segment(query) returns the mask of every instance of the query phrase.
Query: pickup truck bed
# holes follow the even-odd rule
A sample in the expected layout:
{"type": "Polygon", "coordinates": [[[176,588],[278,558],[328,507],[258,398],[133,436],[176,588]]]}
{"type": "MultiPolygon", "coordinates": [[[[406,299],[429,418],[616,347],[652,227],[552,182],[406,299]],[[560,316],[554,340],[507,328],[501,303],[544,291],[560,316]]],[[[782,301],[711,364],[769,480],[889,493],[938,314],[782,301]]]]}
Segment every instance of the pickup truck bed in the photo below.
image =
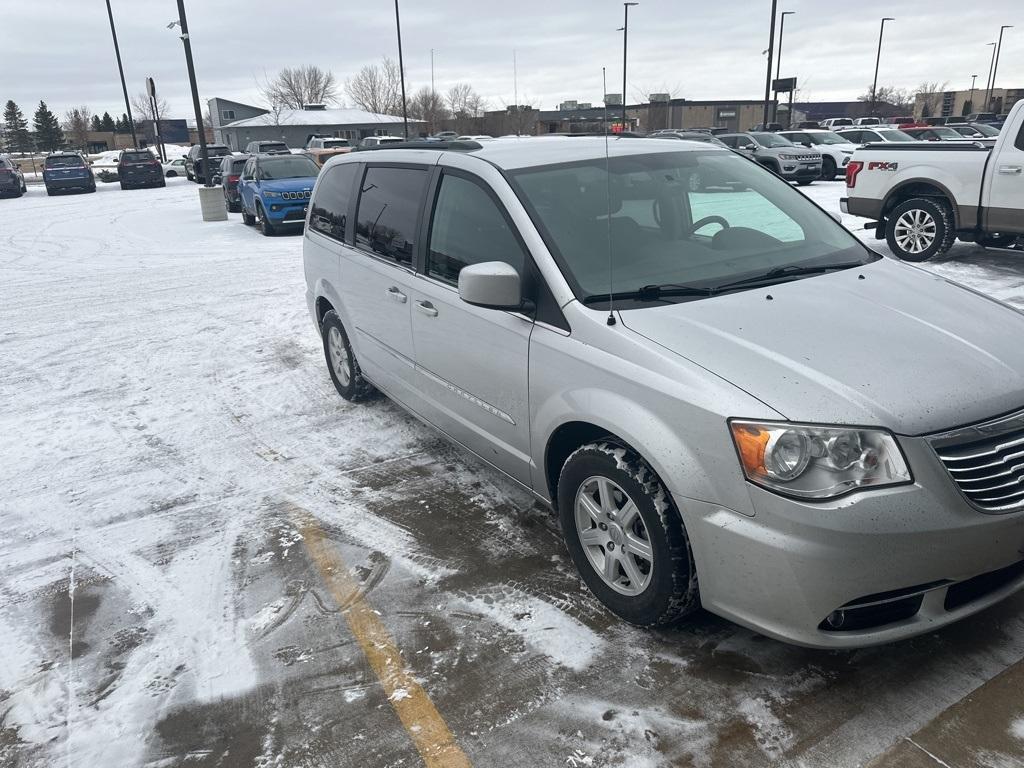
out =
{"type": "Polygon", "coordinates": [[[1014,107],[994,147],[989,148],[977,143],[950,143],[934,142],[871,144],[855,151],[847,170],[847,196],[841,203],[844,212],[874,220],[877,237],[886,239],[896,256],[913,261],[922,261],[945,252],[958,239],[995,247],[1012,247],[1024,233],[1024,101],[1014,107]]]}

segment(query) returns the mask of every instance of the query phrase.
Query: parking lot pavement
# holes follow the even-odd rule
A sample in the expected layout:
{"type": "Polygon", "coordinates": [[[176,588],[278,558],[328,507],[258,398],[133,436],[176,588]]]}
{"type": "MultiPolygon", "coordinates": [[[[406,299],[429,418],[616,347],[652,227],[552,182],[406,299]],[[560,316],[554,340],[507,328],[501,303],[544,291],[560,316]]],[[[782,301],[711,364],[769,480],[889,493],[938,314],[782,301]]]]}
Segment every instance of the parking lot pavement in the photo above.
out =
{"type": "MultiPolygon", "coordinates": [[[[0,765],[18,767],[377,766],[785,766],[934,765],[1022,765],[1024,721],[1012,708],[1024,651],[1024,595],[946,629],[895,645],[852,652],[810,651],[783,645],[705,614],[681,629],[651,632],[628,627],[607,614],[581,586],[561,543],[556,520],[521,491],[382,399],[349,405],[333,392],[304,302],[300,237],[264,238],[233,215],[227,223],[201,223],[195,187],[179,178],[163,189],[126,192],[102,184],[98,194],[47,198],[40,189],[0,206],[0,449],[0,765]]],[[[1022,257],[958,245],[950,256],[928,268],[1024,306],[1022,257]]],[[[811,197],[835,211],[842,183],[810,186],[811,197]]]]}

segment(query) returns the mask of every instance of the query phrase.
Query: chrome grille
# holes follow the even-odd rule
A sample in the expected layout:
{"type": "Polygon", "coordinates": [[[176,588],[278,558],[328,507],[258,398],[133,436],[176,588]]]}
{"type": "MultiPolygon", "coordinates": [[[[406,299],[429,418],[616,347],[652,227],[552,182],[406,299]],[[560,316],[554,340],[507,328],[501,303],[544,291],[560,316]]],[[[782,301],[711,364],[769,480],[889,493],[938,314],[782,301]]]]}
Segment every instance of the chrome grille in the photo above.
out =
{"type": "Polygon", "coordinates": [[[963,495],[977,508],[990,513],[1005,513],[1024,509],[1024,413],[934,438],[932,442],[937,454],[963,495]]]}

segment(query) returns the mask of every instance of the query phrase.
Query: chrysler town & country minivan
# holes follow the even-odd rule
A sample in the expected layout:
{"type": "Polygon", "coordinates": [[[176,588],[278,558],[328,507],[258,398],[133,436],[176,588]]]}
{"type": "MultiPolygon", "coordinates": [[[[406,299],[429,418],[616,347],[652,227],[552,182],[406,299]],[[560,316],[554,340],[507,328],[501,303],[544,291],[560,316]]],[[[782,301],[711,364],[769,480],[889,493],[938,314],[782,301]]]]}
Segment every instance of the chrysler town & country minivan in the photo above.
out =
{"type": "Polygon", "coordinates": [[[874,253],[791,185],[735,152],[700,142],[594,138],[413,145],[345,155],[328,161],[314,188],[303,241],[308,307],[322,340],[328,371],[340,395],[354,401],[379,390],[557,510],[569,554],[592,593],[620,618],[645,627],[675,623],[701,607],[777,639],[812,647],[854,647],[886,642],[934,629],[991,605],[1024,585],[1024,315],[1009,306],[916,268],[874,253]]]}

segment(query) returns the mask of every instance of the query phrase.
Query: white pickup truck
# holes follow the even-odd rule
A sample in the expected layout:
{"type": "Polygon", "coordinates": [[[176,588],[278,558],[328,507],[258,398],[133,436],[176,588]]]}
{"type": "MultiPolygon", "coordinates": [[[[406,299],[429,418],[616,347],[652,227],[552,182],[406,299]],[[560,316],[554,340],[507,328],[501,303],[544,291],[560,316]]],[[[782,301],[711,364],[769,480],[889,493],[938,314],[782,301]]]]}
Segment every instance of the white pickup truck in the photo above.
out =
{"type": "Polygon", "coordinates": [[[947,251],[957,238],[989,247],[1005,248],[1024,244],[1024,100],[1013,107],[994,147],[988,148],[972,143],[917,142],[870,144],[856,151],[848,165],[846,175],[847,196],[840,201],[843,212],[872,219],[865,229],[875,228],[878,239],[886,239],[894,255],[909,261],[923,261],[947,251]]]}

